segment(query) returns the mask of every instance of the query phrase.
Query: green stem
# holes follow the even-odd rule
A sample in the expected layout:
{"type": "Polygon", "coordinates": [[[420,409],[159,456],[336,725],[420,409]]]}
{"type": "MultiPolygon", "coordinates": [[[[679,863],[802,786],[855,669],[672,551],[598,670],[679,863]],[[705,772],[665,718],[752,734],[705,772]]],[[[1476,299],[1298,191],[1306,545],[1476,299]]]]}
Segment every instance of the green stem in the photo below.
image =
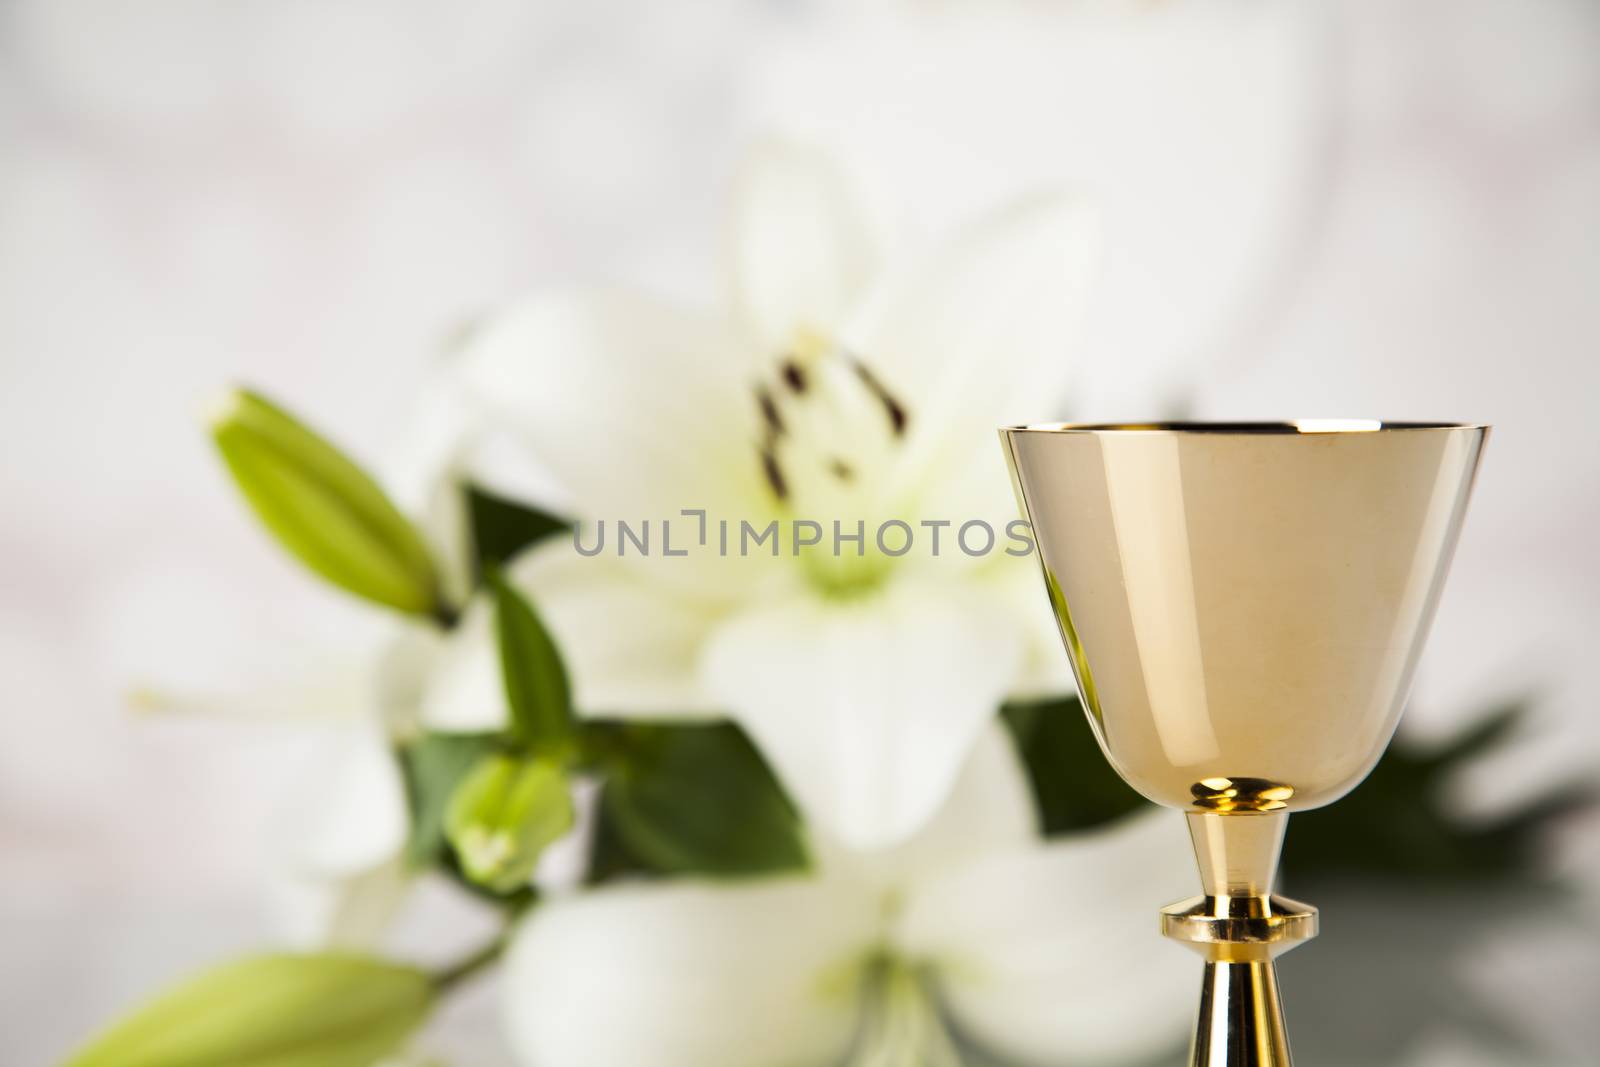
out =
{"type": "Polygon", "coordinates": [[[461,960],[432,975],[432,980],[436,993],[441,996],[450,992],[458,985],[495,965],[504,954],[510,940],[509,931],[503,933],[487,944],[461,960]]]}
{"type": "Polygon", "coordinates": [[[507,949],[518,921],[532,906],[534,901],[530,899],[508,906],[505,911],[505,924],[499,934],[486,944],[462,959],[433,974],[431,978],[437,995],[445,995],[457,986],[496,965],[507,949]]]}

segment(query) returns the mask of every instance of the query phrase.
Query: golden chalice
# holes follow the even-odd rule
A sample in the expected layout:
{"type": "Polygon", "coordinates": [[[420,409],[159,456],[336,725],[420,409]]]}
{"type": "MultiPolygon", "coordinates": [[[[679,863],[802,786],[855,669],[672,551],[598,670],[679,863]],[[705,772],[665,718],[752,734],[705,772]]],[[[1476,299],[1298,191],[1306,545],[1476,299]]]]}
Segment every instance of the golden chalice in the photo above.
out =
{"type": "Polygon", "coordinates": [[[1302,419],[1283,423],[1178,423],[1020,426],[1001,430],[1016,487],[1035,536],[1047,588],[1095,736],[1115,770],[1147,799],[1185,811],[1200,870],[1202,894],[1161,911],[1161,932],[1201,953],[1206,963],[1191,1063],[1208,1067],[1290,1063],[1273,959],[1317,932],[1317,910],[1271,892],[1288,814],[1333,802],[1366,777],[1394,732],[1462,523],[1487,426],[1302,419]]]}

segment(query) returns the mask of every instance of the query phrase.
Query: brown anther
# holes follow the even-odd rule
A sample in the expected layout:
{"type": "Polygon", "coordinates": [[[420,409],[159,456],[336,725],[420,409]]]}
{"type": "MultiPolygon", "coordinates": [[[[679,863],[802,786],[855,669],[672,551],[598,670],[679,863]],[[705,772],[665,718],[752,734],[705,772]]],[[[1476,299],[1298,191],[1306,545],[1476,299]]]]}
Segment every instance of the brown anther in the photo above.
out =
{"type": "Polygon", "coordinates": [[[781,500],[786,499],[788,494],[787,484],[776,456],[770,449],[763,449],[760,454],[762,462],[763,472],[768,483],[777,497],[781,500]]]}
{"type": "Polygon", "coordinates": [[[908,415],[905,408],[900,402],[866,366],[860,359],[852,359],[852,364],[859,378],[868,389],[883,405],[893,433],[896,437],[904,435],[908,422],[908,415]]]}
{"type": "Polygon", "coordinates": [[[781,377],[785,384],[796,394],[802,394],[806,392],[808,387],[808,380],[805,372],[801,366],[792,359],[786,359],[781,366],[781,377]]]}
{"type": "Polygon", "coordinates": [[[757,400],[765,423],[771,436],[782,435],[786,429],[777,405],[769,390],[764,387],[757,387],[756,392],[757,400]]]}

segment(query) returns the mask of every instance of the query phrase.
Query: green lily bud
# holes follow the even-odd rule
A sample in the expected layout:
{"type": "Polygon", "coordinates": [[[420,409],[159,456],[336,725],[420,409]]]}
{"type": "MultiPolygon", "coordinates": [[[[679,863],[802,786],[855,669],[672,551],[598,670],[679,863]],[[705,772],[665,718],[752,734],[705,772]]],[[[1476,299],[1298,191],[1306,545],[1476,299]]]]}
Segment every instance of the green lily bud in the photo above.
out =
{"type": "Polygon", "coordinates": [[[453,792],[446,815],[446,833],[459,858],[463,872],[476,883],[500,893],[512,892],[527,885],[545,848],[571,830],[575,819],[567,778],[557,762],[544,758],[526,758],[501,754],[484,758],[453,792]]]}
{"type": "Polygon", "coordinates": [[[220,1067],[227,1064],[256,1064],[266,1067],[315,1064],[319,1067],[369,1067],[395,1050],[427,1017],[434,995],[434,981],[422,971],[369,958],[339,954],[263,956],[224,965],[185,982],[113,1026],[66,1063],[65,1067],[220,1067]]]}
{"type": "Polygon", "coordinates": [[[291,553],[321,577],[355,595],[408,613],[437,615],[440,611],[438,576],[424,539],[369,476],[327,441],[261,396],[243,389],[227,394],[209,419],[212,436],[234,479],[259,518],[291,553]]]}

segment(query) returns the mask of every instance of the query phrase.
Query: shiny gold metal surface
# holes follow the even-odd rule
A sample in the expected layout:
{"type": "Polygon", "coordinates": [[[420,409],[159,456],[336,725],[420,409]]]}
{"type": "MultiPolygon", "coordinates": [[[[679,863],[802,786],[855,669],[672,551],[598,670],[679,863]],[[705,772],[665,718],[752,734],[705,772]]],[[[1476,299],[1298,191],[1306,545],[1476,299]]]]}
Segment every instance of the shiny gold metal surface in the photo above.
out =
{"type": "Polygon", "coordinates": [[[1191,1062],[1213,1066],[1289,1063],[1272,959],[1317,932],[1317,910],[1271,893],[1288,813],[1335,801],[1367,775],[1394,731],[1456,541],[1488,427],[1471,425],[1304,419],[1286,423],[1045,425],[1001,430],[1020,500],[1034,531],[1048,591],[1095,735],[1115,769],[1148,799],[1186,811],[1202,877],[1202,895],[1164,909],[1161,930],[1203,955],[1207,969],[1191,1062]]]}
{"type": "Polygon", "coordinates": [[[1291,1063],[1274,965],[1269,962],[1208,962],[1205,966],[1199,1012],[1199,1020],[1189,1060],[1197,1067],[1231,1067],[1240,1063],[1264,1067],[1287,1067],[1291,1063]]]}
{"type": "Polygon", "coordinates": [[[1032,427],[1003,431],[1061,624],[1099,740],[1116,769],[1146,797],[1169,806],[1210,810],[1304,810],[1333,801],[1363,778],[1393,732],[1464,511],[1485,430],[1480,427],[1389,427],[1367,431],[1300,432],[1293,423],[1240,426],[1032,427]]]}

